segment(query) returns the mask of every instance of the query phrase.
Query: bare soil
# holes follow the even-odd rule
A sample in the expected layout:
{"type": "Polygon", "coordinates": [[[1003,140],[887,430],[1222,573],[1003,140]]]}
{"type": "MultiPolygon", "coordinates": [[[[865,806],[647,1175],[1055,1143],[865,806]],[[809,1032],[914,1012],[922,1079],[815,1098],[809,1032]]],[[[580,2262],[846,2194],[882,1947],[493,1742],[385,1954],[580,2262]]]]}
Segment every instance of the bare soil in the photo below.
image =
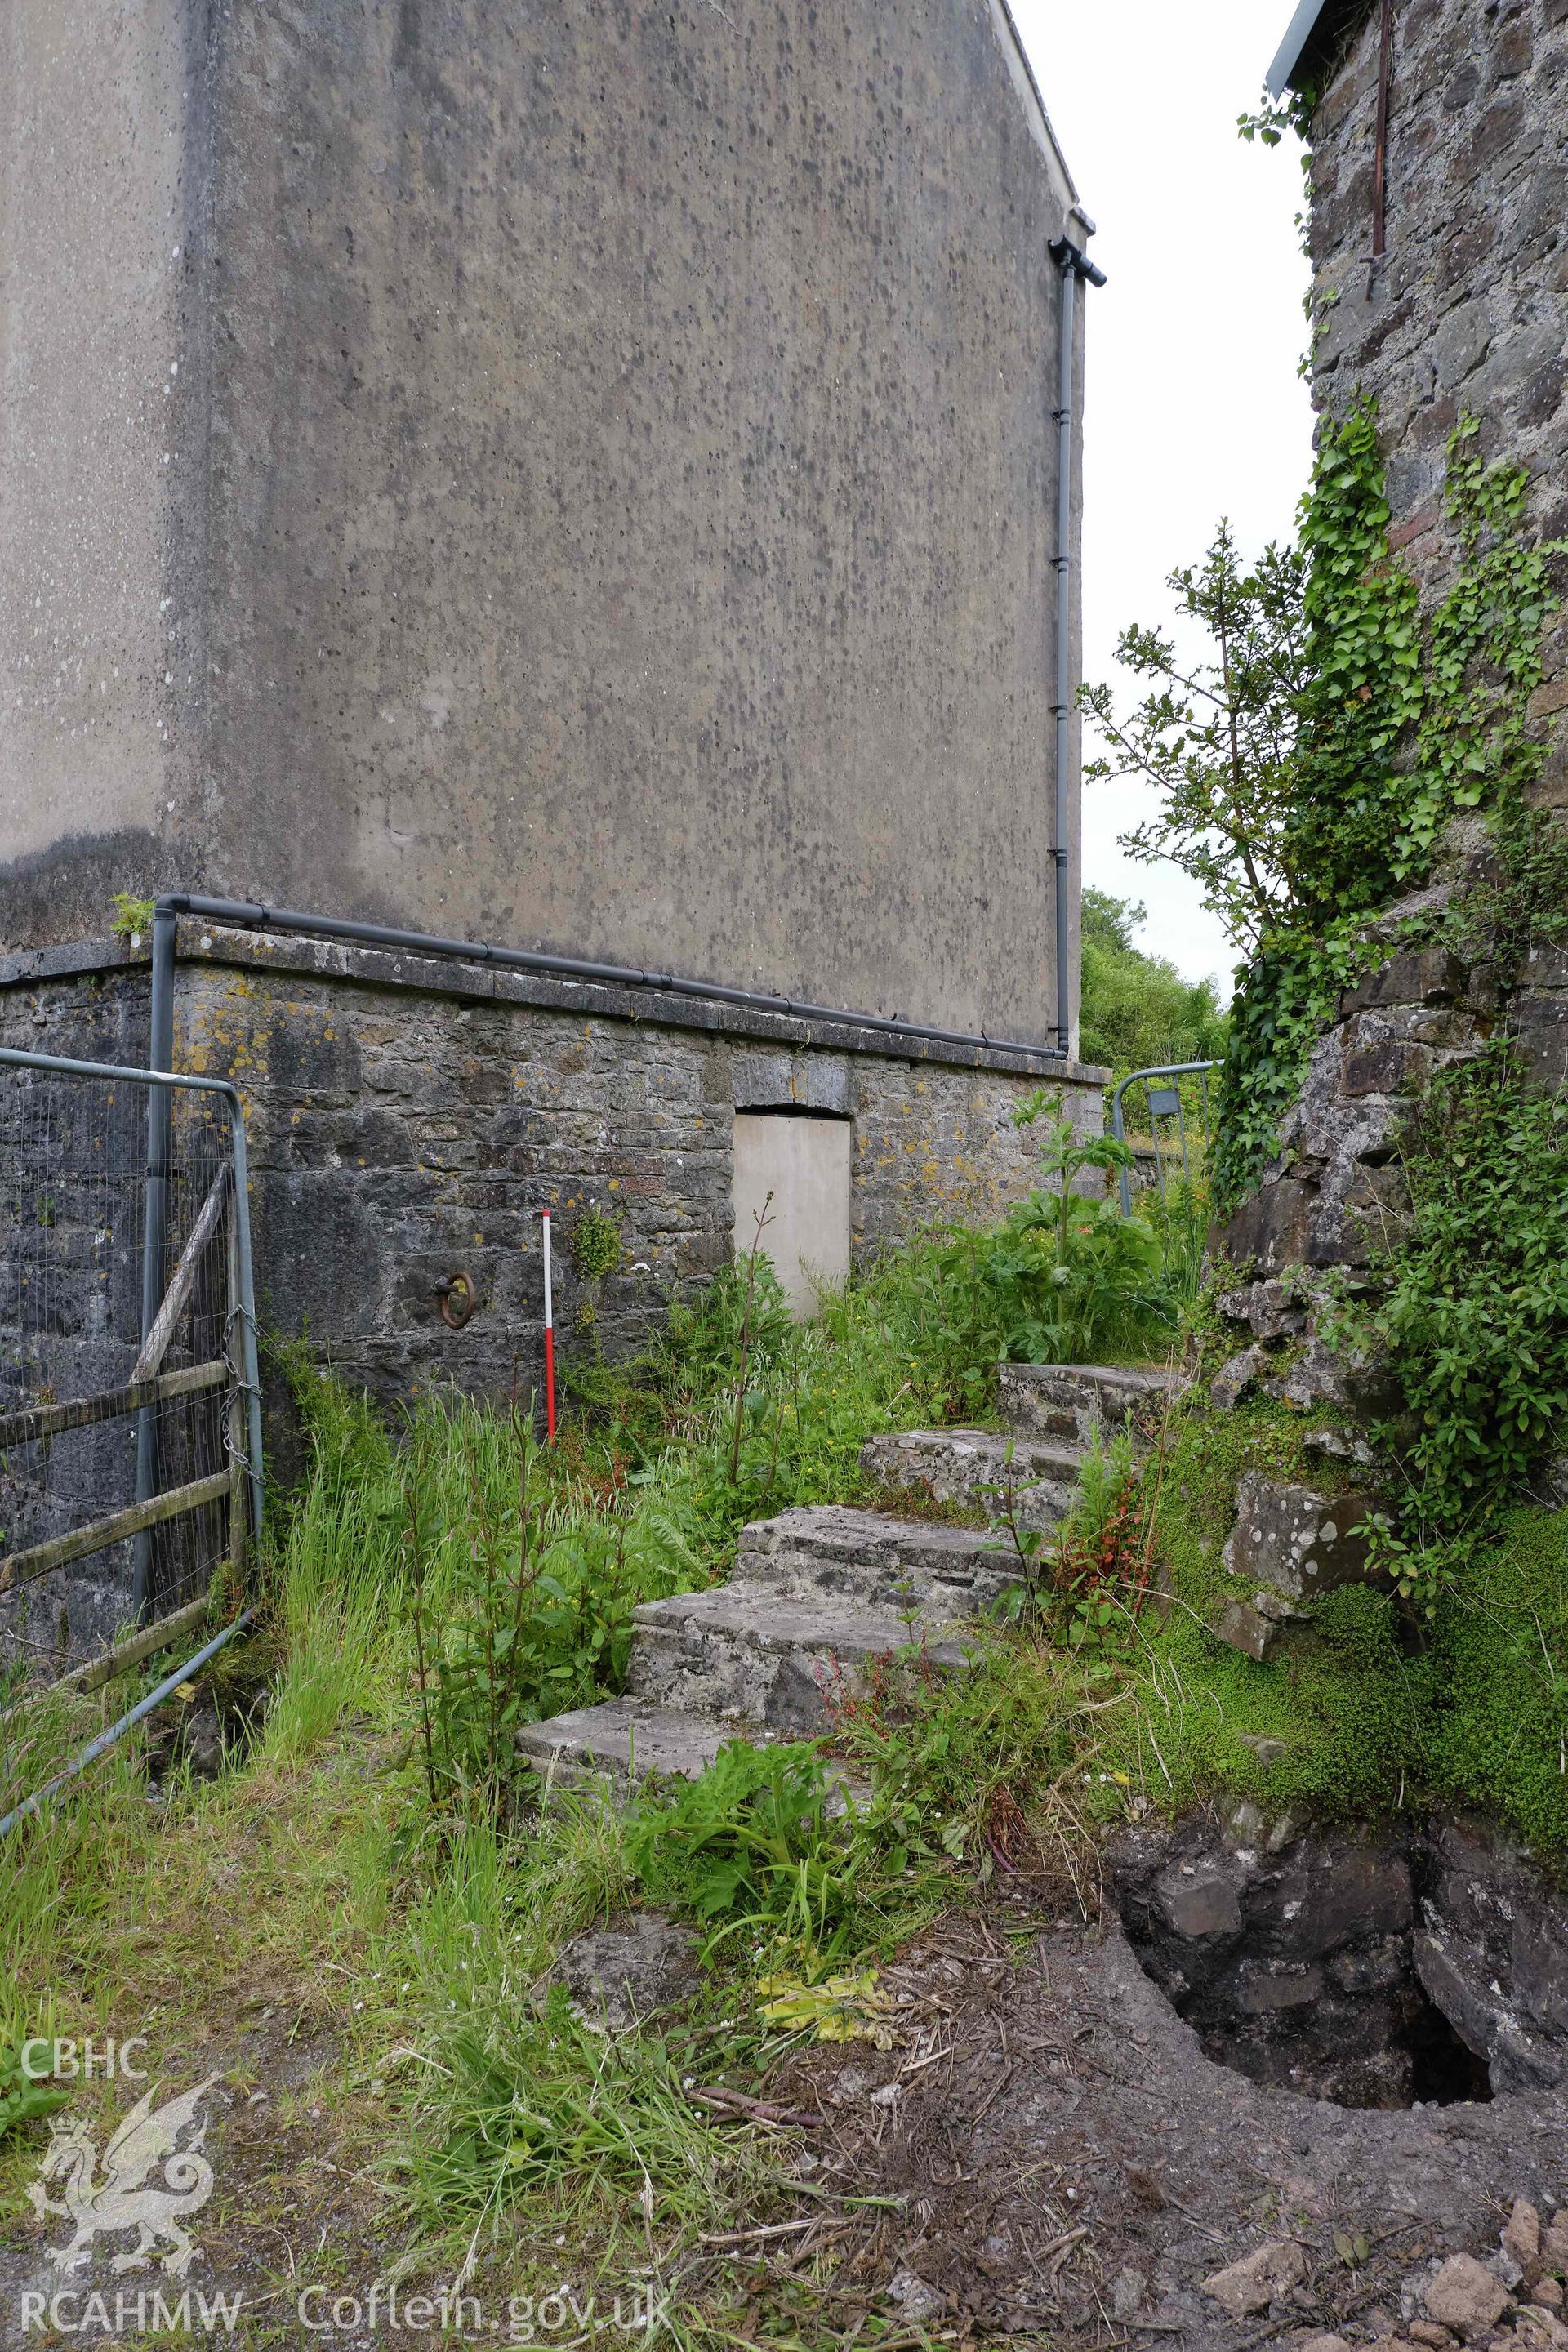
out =
{"type": "Polygon", "coordinates": [[[900,2047],[883,2053],[860,2042],[796,2062],[768,2095],[815,2105],[822,2118],[819,2183],[834,2191],[902,2199],[864,2224],[839,2276],[878,2300],[890,2287],[937,2337],[1019,2337],[1071,2352],[1180,2344],[1213,2352],[1301,2343],[1328,2329],[1367,2343],[1397,2331],[1402,2284],[1436,2254],[1491,2252],[1516,2196],[1550,2208],[1568,2201],[1568,2102],[1556,2091],[1394,2112],[1347,2109],[1256,2083],[1214,2063],[1142,1970],[1120,1927],[1031,1917],[1021,1903],[1002,1901],[982,1917],[943,1920],[888,1975],[902,1995],[900,2047]],[[1283,2304],[1236,2323],[1202,2290],[1205,2279],[1271,2239],[1294,2238],[1307,2253],[1307,2279],[1283,2304]]]}

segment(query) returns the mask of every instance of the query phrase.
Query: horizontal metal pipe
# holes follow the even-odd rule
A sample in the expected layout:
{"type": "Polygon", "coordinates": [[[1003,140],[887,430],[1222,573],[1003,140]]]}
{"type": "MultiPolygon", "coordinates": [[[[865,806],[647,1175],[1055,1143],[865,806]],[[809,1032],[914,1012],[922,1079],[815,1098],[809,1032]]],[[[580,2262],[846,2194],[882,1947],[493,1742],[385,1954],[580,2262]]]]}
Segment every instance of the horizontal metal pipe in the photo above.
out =
{"type": "Polygon", "coordinates": [[[124,1066],[110,1065],[16,1049],[0,1048],[0,1066],[32,1067],[79,1076],[89,1076],[141,1085],[212,1092],[222,1096],[231,1106],[238,1103],[237,1088],[227,1080],[124,1066]]]}
{"type": "Polygon", "coordinates": [[[255,1612],[247,1610],[92,1741],[63,1769],[0,1820],[0,1836],[4,1836],[26,1818],[39,1811],[65,1785],[89,1767],[137,1723],[150,1714],[252,1622],[255,1612]]]}
{"type": "Polygon", "coordinates": [[[170,918],[185,915],[217,923],[336,940],[619,987],[674,992],[784,1016],[861,1028],[894,1037],[1053,1059],[1067,1058],[1061,1048],[992,1037],[984,1033],[962,1033],[917,1023],[795,1001],[784,997],[669,973],[465,940],[259,904],[173,892],[156,901],[156,913],[170,918]]]}

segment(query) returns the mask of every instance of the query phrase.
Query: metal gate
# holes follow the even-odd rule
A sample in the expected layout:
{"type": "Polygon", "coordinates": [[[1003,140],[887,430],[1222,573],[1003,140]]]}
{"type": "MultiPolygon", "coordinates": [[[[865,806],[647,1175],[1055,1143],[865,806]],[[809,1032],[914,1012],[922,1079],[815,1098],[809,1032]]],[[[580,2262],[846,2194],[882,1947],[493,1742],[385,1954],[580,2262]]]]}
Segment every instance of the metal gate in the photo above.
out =
{"type": "Polygon", "coordinates": [[[238,1588],[247,1543],[262,1524],[260,1418],[243,1112],[235,1088],[224,1082],[0,1049],[0,1679],[10,1685],[66,1677],[90,1687],[176,1638],[205,1614],[215,1573],[226,1562],[238,1588]]]}
{"type": "MultiPolygon", "coordinates": [[[[1200,1080],[1198,1115],[1201,1150],[1206,1160],[1210,1123],[1209,1073],[1223,1066],[1215,1059],[1174,1065],[1152,1066],[1133,1071],[1116,1087],[1111,1102],[1111,1132],[1118,1140],[1126,1141],[1125,1100],[1130,1089],[1141,1084],[1145,1089],[1145,1110],[1152,1144],[1152,1180],[1160,1195],[1165,1193],[1167,1156],[1174,1158],[1183,1180],[1190,1183],[1193,1172],[1188,1118],[1180,1082],[1183,1077],[1197,1076],[1200,1080]],[[1175,1129],[1173,1154],[1167,1150],[1172,1121],[1175,1129]]],[[[1118,1175],[1121,1216],[1131,1216],[1132,1186],[1130,1171],[1124,1168],[1118,1175]]]]}

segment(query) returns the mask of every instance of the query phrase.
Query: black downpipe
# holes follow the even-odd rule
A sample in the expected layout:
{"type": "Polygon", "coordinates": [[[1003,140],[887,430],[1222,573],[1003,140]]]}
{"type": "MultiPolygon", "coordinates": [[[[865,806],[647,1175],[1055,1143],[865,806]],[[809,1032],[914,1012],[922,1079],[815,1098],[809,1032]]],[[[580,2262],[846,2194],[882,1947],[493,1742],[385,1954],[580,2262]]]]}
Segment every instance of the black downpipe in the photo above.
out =
{"type": "Polygon", "coordinates": [[[1057,1055],[1065,1059],[1069,1054],[1070,952],[1069,835],[1071,805],[1070,722],[1075,693],[1071,672],[1071,500],[1073,472],[1072,415],[1077,285],[1080,278],[1098,288],[1106,284],[1106,276],[1065,236],[1048,248],[1061,273],[1061,296],[1058,311],[1058,404],[1053,415],[1058,429],[1058,485],[1055,677],[1052,709],[1055,724],[1055,806],[1054,825],[1057,1055]]]}

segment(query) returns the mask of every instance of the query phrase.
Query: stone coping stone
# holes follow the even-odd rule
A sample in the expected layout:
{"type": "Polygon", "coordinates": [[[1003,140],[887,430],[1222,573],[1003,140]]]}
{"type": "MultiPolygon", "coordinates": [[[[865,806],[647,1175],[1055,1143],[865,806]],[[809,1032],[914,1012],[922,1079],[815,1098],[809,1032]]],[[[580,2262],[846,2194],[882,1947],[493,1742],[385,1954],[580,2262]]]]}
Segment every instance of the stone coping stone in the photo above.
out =
{"type": "MultiPolygon", "coordinates": [[[[899,1061],[984,1069],[1072,1086],[1105,1088],[1110,1083],[1110,1070],[1026,1048],[948,1044],[933,1039],[895,1037],[858,1024],[852,1010],[829,1020],[812,1019],[704,998],[672,989],[627,987],[339,940],[219,925],[183,917],[178,929],[178,960],[375,987],[493,1002],[786,1044],[870,1055],[899,1061]]],[[[149,952],[108,937],[0,956],[0,989],[149,966],[149,952]]]]}

